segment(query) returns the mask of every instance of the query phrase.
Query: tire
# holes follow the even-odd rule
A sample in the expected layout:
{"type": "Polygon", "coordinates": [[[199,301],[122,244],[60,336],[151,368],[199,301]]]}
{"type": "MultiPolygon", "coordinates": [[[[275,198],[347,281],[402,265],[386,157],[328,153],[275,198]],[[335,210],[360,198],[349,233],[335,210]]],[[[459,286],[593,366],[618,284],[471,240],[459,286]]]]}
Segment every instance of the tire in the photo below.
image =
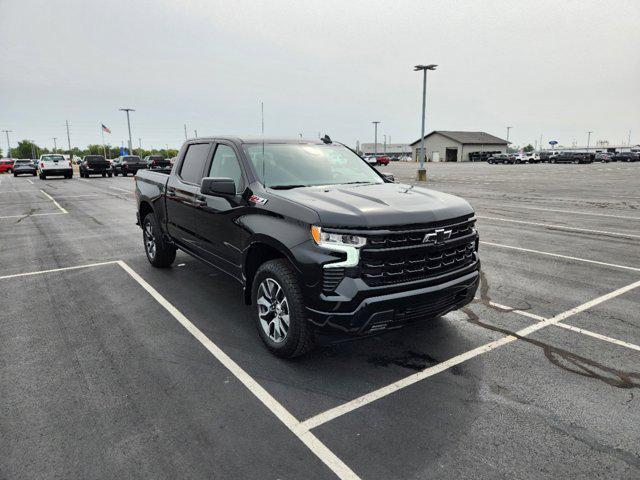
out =
{"type": "Polygon", "coordinates": [[[42,180],[46,180],[46,174],[42,173],[39,176],[40,179],[42,180]]]}
{"type": "Polygon", "coordinates": [[[16,177],[19,175],[17,173],[13,173],[13,176],[16,177]]]}
{"type": "Polygon", "coordinates": [[[127,172],[122,172],[122,176],[125,177],[127,177],[127,172]]]}
{"type": "Polygon", "coordinates": [[[35,177],[36,175],[37,177],[37,172],[34,171],[32,175],[35,177]]]}
{"type": "Polygon", "coordinates": [[[295,274],[286,260],[277,259],[265,262],[259,267],[253,280],[252,293],[252,300],[254,307],[254,316],[256,327],[261,338],[267,349],[274,355],[284,358],[291,358],[305,354],[314,347],[314,333],[304,313],[304,303],[300,288],[295,274]],[[274,308],[278,309],[281,319],[276,320],[274,308]],[[287,328],[284,318],[287,315],[289,323],[287,328]],[[281,301],[274,301],[268,298],[269,295],[281,301]],[[271,305],[267,306],[270,301],[271,305]]]}
{"type": "Polygon", "coordinates": [[[143,223],[143,243],[146,255],[149,261],[154,267],[163,268],[167,268],[174,262],[176,255],[176,248],[172,245],[168,244],[163,240],[162,235],[154,214],[150,213],[145,216],[143,223]]]}
{"type": "Polygon", "coordinates": [[[102,173],[102,178],[106,178],[106,173],[102,173]]]}
{"type": "Polygon", "coordinates": [[[114,171],[113,174],[116,178],[118,176],[118,172],[116,171],[114,171]]]}
{"type": "Polygon", "coordinates": [[[109,173],[107,174],[110,179],[112,177],[112,173],[109,173]]]}

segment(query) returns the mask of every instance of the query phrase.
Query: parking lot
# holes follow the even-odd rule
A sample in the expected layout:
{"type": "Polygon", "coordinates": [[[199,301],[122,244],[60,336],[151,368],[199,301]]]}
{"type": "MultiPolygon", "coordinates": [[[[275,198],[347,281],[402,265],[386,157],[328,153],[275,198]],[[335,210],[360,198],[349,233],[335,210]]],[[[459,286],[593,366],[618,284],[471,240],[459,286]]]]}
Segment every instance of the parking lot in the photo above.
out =
{"type": "MultiPolygon", "coordinates": [[[[292,479],[358,478],[371,479],[482,478],[640,478],[640,243],[640,163],[572,165],[494,165],[490,164],[428,164],[428,187],[465,197],[477,211],[483,281],[475,304],[438,319],[360,341],[319,348],[304,357],[286,361],[270,355],[262,345],[237,283],[180,252],[172,269],[155,269],[147,262],[135,218],[133,178],[49,179],[0,175],[0,285],[3,300],[0,315],[0,478],[209,478],[292,479]]],[[[394,173],[396,181],[414,183],[416,164],[395,162],[379,170],[394,173]]]]}

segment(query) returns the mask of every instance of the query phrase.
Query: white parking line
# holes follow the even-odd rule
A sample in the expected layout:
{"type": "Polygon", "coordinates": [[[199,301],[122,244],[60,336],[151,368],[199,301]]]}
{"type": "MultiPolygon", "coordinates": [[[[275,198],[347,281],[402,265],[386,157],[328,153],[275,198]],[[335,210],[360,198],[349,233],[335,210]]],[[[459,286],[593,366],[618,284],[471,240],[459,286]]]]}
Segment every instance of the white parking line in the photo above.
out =
{"type": "MultiPolygon", "coordinates": [[[[310,430],[343,415],[382,398],[461,363],[502,346],[517,340],[515,336],[508,335],[500,339],[493,341],[414,374],[376,390],[314,416],[302,422],[298,428],[302,430],[310,430]]],[[[515,332],[519,337],[524,337],[550,325],[555,325],[568,318],[610,299],[614,298],[640,286],[640,280],[559,314],[551,318],[534,324],[515,332]]]]}
{"type": "Polygon", "coordinates": [[[310,431],[298,429],[300,422],[281,404],[224,352],[155,289],[123,261],[116,262],[163,307],[223,365],[265,406],[293,433],[323,462],[341,479],[358,479],[359,477],[315,436],[310,431]]]}
{"type": "Polygon", "coordinates": [[[7,279],[44,274],[49,273],[66,271],[87,268],[108,265],[117,263],[117,261],[107,261],[105,262],[101,262],[74,266],[57,268],[16,274],[0,276],[0,280],[7,279]]]}
{"type": "Polygon", "coordinates": [[[132,191],[120,188],[119,187],[109,186],[109,188],[118,190],[131,194],[135,193],[133,192],[132,191]]]}
{"type": "Polygon", "coordinates": [[[635,350],[640,352],[640,346],[620,340],[607,336],[588,330],[573,326],[568,324],[562,323],[557,323],[555,326],[563,328],[574,332],[579,333],[601,340],[618,345],[624,347],[635,350]]]}
{"type": "Polygon", "coordinates": [[[518,247],[494,243],[492,242],[480,241],[481,244],[502,248],[532,253],[565,259],[569,260],[582,262],[617,268],[634,271],[640,271],[640,268],[608,263],[576,257],[564,255],[518,247]]]}
{"type": "Polygon", "coordinates": [[[62,213],[67,214],[69,213],[52,197],[46,192],[44,190],[40,190],[40,192],[41,192],[53,202],[56,207],[60,209],[62,213]]]}
{"type": "Polygon", "coordinates": [[[597,234],[602,235],[623,237],[632,238],[640,238],[640,235],[598,230],[587,229],[560,225],[526,221],[486,216],[476,215],[476,218],[505,222],[538,226],[552,229],[561,230],[581,232],[597,234]]]}
{"type": "Polygon", "coordinates": [[[27,179],[27,183],[28,182],[33,185],[34,183],[29,179],[27,179]]]}

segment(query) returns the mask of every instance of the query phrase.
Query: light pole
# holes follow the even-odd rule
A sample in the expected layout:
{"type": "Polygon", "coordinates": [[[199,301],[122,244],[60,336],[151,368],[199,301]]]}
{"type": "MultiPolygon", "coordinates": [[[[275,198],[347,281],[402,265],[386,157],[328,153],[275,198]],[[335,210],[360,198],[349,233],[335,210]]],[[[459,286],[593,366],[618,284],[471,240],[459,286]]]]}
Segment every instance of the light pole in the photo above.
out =
{"type": "Polygon", "coordinates": [[[9,133],[13,131],[9,130],[5,130],[7,129],[3,130],[2,130],[6,135],[8,152],[7,153],[7,158],[11,158],[11,150],[9,137],[9,133]]]}
{"type": "Polygon", "coordinates": [[[129,137],[129,144],[128,142],[129,150],[129,155],[133,155],[132,144],[132,140],[130,124],[130,119],[129,112],[134,111],[136,110],[129,108],[121,108],[118,110],[123,111],[127,112],[126,113],[128,129],[129,137]]]}
{"type": "Polygon", "coordinates": [[[374,125],[374,132],[375,130],[374,137],[374,156],[377,157],[377,134],[378,124],[382,122],[378,121],[374,121],[372,122],[374,125]]]}
{"type": "Polygon", "coordinates": [[[386,155],[387,138],[387,135],[386,134],[382,136],[384,136],[384,154],[386,155]]]}
{"type": "Polygon", "coordinates": [[[54,144],[54,153],[57,153],[57,137],[52,137],[54,144]]]}
{"type": "Polygon", "coordinates": [[[514,128],[511,126],[510,126],[505,127],[507,128],[507,139],[506,137],[507,145],[507,150],[509,147],[509,139],[510,129],[514,128]]]}
{"type": "Polygon", "coordinates": [[[588,133],[587,148],[587,153],[589,152],[590,140],[591,133],[594,133],[591,131],[586,132],[588,133]]]}
{"type": "Polygon", "coordinates": [[[423,78],[422,113],[421,131],[420,154],[420,160],[417,178],[419,180],[426,181],[426,171],[424,165],[425,151],[424,142],[426,114],[426,91],[427,71],[436,69],[437,65],[433,64],[427,65],[417,65],[414,67],[414,71],[423,71],[423,78]]]}

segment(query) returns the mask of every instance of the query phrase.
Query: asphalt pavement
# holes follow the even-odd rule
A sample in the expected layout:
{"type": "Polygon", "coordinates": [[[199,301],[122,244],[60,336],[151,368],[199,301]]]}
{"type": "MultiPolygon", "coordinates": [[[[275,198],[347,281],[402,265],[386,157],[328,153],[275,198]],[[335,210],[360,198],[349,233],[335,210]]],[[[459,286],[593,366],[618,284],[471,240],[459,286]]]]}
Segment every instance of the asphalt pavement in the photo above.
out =
{"type": "MultiPolygon", "coordinates": [[[[144,256],[140,229],[135,225],[134,182],[130,177],[61,180],[0,175],[0,386],[0,478],[188,478],[297,479],[352,478],[377,479],[476,478],[640,478],[640,211],[640,163],[575,165],[493,165],[481,164],[429,164],[427,186],[467,198],[477,211],[484,282],[476,302],[463,310],[401,330],[355,342],[319,348],[304,357],[288,361],[272,357],[262,345],[236,282],[180,252],[171,269],[153,269],[144,256]]],[[[394,163],[379,170],[394,172],[397,181],[414,183],[415,163],[394,163]]]]}

